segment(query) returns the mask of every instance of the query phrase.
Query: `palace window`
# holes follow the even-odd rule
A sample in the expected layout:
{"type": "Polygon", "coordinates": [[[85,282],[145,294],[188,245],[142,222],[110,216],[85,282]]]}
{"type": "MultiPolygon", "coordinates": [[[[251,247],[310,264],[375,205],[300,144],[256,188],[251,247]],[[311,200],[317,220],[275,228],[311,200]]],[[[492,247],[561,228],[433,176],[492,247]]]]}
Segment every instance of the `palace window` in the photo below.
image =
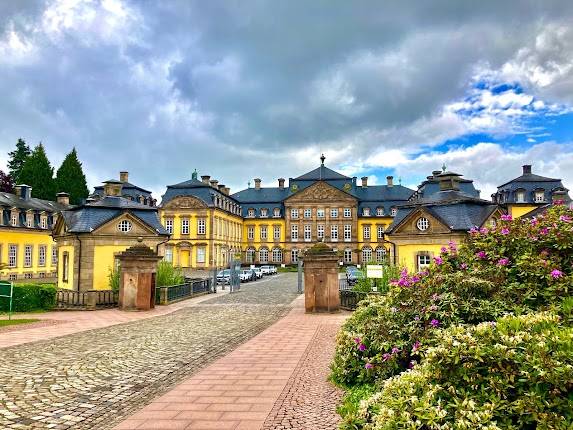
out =
{"type": "Polygon", "coordinates": [[[367,263],[371,261],[372,259],[372,248],[370,247],[364,247],[362,250],[362,261],[363,263],[367,263]]]}
{"type": "Polygon", "coordinates": [[[385,261],[386,259],[386,254],[387,252],[385,248],[383,247],[377,247],[376,250],[376,261],[379,263],[381,263],[385,261]]]}
{"type": "Polygon", "coordinates": [[[131,231],[132,227],[132,223],[128,220],[123,220],[118,223],[118,230],[123,233],[127,233],[127,232],[131,231]]]}
{"type": "Polygon", "coordinates": [[[182,218],[181,221],[181,234],[188,235],[189,233],[189,229],[190,225],[189,218],[182,218]]]}
{"type": "Polygon", "coordinates": [[[11,224],[13,227],[17,227],[18,225],[18,221],[19,215],[17,211],[12,211],[11,214],[11,224]]]}
{"type": "Polygon", "coordinates": [[[277,218],[280,217],[280,209],[278,208],[274,208],[273,212],[273,216],[277,218]]]}
{"type": "Polygon", "coordinates": [[[366,207],[364,208],[363,209],[363,216],[370,216],[370,208],[366,207]]]}
{"type": "Polygon", "coordinates": [[[352,250],[347,248],[344,251],[344,262],[347,263],[351,263],[352,261],[352,250]]]}
{"type": "Polygon", "coordinates": [[[165,227],[166,231],[170,234],[173,234],[173,219],[169,218],[166,218],[165,221],[165,227]]]}
{"type": "Polygon", "coordinates": [[[393,207],[392,206],[390,213],[390,215],[394,217],[395,215],[396,217],[397,212],[397,208],[393,207]]]}
{"type": "Polygon", "coordinates": [[[312,228],[310,224],[306,224],[304,227],[304,240],[307,241],[311,241],[312,228]]]}
{"type": "Polygon", "coordinates": [[[205,263],[206,259],[206,252],[205,247],[201,246],[196,248],[196,262],[199,263],[205,263]]]}
{"type": "Polygon", "coordinates": [[[344,225],[344,240],[346,241],[350,241],[351,239],[351,225],[344,225]]]}
{"type": "Polygon", "coordinates": [[[379,239],[383,239],[384,237],[384,226],[380,225],[378,225],[377,228],[377,238],[379,239]]]}
{"type": "Polygon", "coordinates": [[[172,263],[173,259],[173,249],[170,247],[166,247],[165,250],[164,260],[167,262],[172,263]]]}
{"type": "Polygon", "coordinates": [[[255,227],[253,226],[248,226],[247,229],[247,238],[250,240],[254,240],[255,232],[255,227]]]}
{"type": "Polygon", "coordinates": [[[325,230],[325,226],[322,224],[318,224],[317,227],[317,238],[319,239],[323,239],[324,237],[325,230]]]}
{"type": "Polygon", "coordinates": [[[281,231],[280,226],[274,226],[274,234],[273,236],[275,240],[280,240],[281,235],[281,231]]]}
{"type": "Polygon", "coordinates": [[[268,217],[268,209],[266,208],[262,208],[260,212],[260,216],[265,218],[268,217]]]}
{"type": "Polygon", "coordinates": [[[40,218],[40,226],[42,229],[46,229],[47,227],[47,216],[45,215],[41,215],[40,218]]]}
{"type": "Polygon", "coordinates": [[[255,209],[251,208],[248,209],[247,217],[252,218],[256,217],[255,216],[255,209]]]}
{"type": "Polygon", "coordinates": [[[384,211],[383,207],[377,207],[376,210],[376,216],[379,216],[380,217],[384,215],[384,211]]]}
{"type": "Polygon", "coordinates": [[[10,281],[14,281],[17,280],[17,274],[9,274],[9,279],[10,281]]]}
{"type": "Polygon", "coordinates": [[[345,218],[350,218],[352,216],[351,213],[351,209],[349,208],[344,208],[344,210],[343,214],[345,218]]]}
{"type": "Polygon", "coordinates": [[[336,225],[331,225],[331,240],[334,241],[338,241],[338,226],[336,225]]]}
{"type": "Polygon", "coordinates": [[[18,246],[16,245],[9,245],[9,267],[14,268],[12,267],[17,267],[17,258],[18,246]]]}
{"type": "Polygon", "coordinates": [[[254,248],[248,248],[246,252],[246,262],[251,264],[253,263],[255,259],[255,255],[256,251],[254,248]]]}
{"type": "Polygon", "coordinates": [[[32,245],[25,245],[24,252],[24,267],[31,267],[32,265],[32,252],[33,248],[32,245]]]}
{"type": "Polygon", "coordinates": [[[304,209],[304,218],[311,218],[312,216],[312,209],[308,208],[306,209],[304,209]]]}
{"type": "Polygon", "coordinates": [[[539,190],[535,191],[535,201],[538,202],[544,202],[545,200],[545,194],[543,190],[539,190]]]}
{"type": "Polygon", "coordinates": [[[26,216],[26,225],[29,229],[30,228],[34,227],[34,214],[32,213],[27,213],[26,216]]]}
{"type": "Polygon", "coordinates": [[[268,248],[264,247],[259,249],[259,262],[262,263],[268,263],[269,256],[269,252],[268,248]]]}
{"type": "Polygon", "coordinates": [[[418,219],[416,223],[417,228],[421,231],[426,231],[429,227],[429,221],[426,217],[422,217],[418,219]]]}
{"type": "Polygon", "coordinates": [[[261,226],[260,229],[260,238],[262,241],[266,241],[268,237],[267,230],[267,226],[261,226]]]}
{"type": "Polygon", "coordinates": [[[298,250],[296,248],[292,248],[294,249],[291,249],[291,262],[293,263],[297,263],[298,261],[298,250]]]}
{"type": "Polygon", "coordinates": [[[33,279],[33,274],[31,273],[25,273],[24,275],[24,279],[33,279]]]}
{"type": "Polygon", "coordinates": [[[58,260],[58,255],[57,248],[54,244],[52,247],[52,256],[51,261],[53,266],[55,266],[56,265],[58,260]]]}
{"type": "Polygon", "coordinates": [[[330,217],[333,218],[338,218],[338,208],[331,208],[330,213],[330,217]]]}
{"type": "Polygon", "coordinates": [[[363,238],[366,240],[371,238],[371,228],[372,227],[364,225],[366,226],[363,226],[363,238]]]}
{"type": "Polygon", "coordinates": [[[320,208],[318,209],[317,210],[317,218],[324,218],[325,216],[325,210],[324,208],[320,208]]]}
{"type": "Polygon", "coordinates": [[[516,193],[516,202],[519,203],[524,203],[525,201],[525,191],[522,190],[518,190],[516,193]]]}
{"type": "Polygon", "coordinates": [[[282,261],[282,250],[279,248],[273,248],[272,253],[272,261],[275,263],[281,263],[282,261]]]}
{"type": "Polygon", "coordinates": [[[46,265],[46,261],[47,247],[46,245],[39,245],[38,250],[38,265],[40,266],[44,266],[46,265]]]}
{"type": "Polygon", "coordinates": [[[299,212],[298,209],[291,209],[291,218],[294,219],[298,219],[299,212]]]}
{"type": "Polygon", "coordinates": [[[205,235],[206,233],[206,219],[202,218],[199,218],[197,221],[197,234],[201,235],[205,235]]]}
{"type": "Polygon", "coordinates": [[[298,225],[291,225],[291,240],[295,241],[298,240],[298,225]]]}
{"type": "Polygon", "coordinates": [[[422,271],[429,267],[431,262],[431,260],[430,255],[426,254],[418,254],[417,257],[417,269],[418,271],[422,271]]]}

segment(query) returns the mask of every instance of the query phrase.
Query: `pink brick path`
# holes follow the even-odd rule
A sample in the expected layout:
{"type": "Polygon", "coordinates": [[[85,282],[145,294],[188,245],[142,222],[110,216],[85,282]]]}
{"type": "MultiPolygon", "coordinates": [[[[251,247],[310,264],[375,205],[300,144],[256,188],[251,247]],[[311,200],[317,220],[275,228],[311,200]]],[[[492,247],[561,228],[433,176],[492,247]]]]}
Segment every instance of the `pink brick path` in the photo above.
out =
{"type": "MultiPolygon", "coordinates": [[[[114,428],[118,430],[145,429],[163,430],[172,429],[231,429],[236,430],[261,429],[267,417],[295,371],[299,363],[321,324],[341,324],[348,314],[343,313],[335,315],[308,315],[304,313],[303,296],[293,302],[294,308],[288,315],[232,352],[177,386],[114,428]]],[[[322,365],[329,366],[328,360],[322,365]]]]}
{"type": "MultiPolygon", "coordinates": [[[[51,321],[49,325],[41,324],[31,327],[26,327],[26,325],[14,326],[14,330],[4,332],[0,329],[0,349],[8,347],[63,336],[80,332],[153,317],[168,314],[183,308],[192,306],[214,297],[214,295],[210,294],[164,306],[158,306],[147,312],[127,312],[111,309],[92,311],[55,311],[43,313],[19,314],[13,317],[19,319],[30,318],[51,321]]],[[[228,288],[224,291],[218,291],[217,295],[228,293],[228,288]]],[[[3,315],[3,319],[8,318],[3,315]]]]}

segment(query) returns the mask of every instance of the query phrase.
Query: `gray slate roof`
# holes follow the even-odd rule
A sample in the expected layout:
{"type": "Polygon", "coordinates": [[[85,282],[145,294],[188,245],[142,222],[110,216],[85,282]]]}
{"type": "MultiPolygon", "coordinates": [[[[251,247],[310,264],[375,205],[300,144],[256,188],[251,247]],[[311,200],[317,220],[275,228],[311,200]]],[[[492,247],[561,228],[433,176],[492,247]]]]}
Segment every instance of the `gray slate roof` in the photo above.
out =
{"type": "Polygon", "coordinates": [[[54,201],[40,199],[32,197],[28,199],[23,199],[14,194],[10,193],[0,192],[0,207],[8,208],[16,207],[20,209],[26,210],[30,209],[39,211],[54,212],[58,212],[62,210],[69,209],[71,205],[63,205],[54,201]]]}
{"type": "Polygon", "coordinates": [[[296,180],[327,180],[346,179],[350,180],[350,178],[322,165],[317,168],[298,177],[294,178],[296,180]]]}
{"type": "MultiPolygon", "coordinates": [[[[500,203],[517,203],[517,191],[525,191],[525,201],[519,203],[534,204],[541,203],[535,201],[535,192],[543,190],[544,194],[544,203],[552,202],[552,192],[560,190],[568,192],[569,190],[563,186],[561,179],[551,178],[545,177],[530,173],[526,173],[504,184],[499,186],[497,192],[492,196],[500,203]]],[[[571,199],[568,193],[564,196],[566,201],[570,203],[571,199]]]]}
{"type": "Polygon", "coordinates": [[[191,179],[174,185],[168,185],[166,191],[162,197],[161,206],[163,206],[175,198],[181,196],[190,196],[198,198],[202,201],[209,207],[215,207],[215,197],[218,197],[222,199],[229,200],[238,205],[239,203],[233,195],[229,196],[208,184],[196,179],[191,179]]]}

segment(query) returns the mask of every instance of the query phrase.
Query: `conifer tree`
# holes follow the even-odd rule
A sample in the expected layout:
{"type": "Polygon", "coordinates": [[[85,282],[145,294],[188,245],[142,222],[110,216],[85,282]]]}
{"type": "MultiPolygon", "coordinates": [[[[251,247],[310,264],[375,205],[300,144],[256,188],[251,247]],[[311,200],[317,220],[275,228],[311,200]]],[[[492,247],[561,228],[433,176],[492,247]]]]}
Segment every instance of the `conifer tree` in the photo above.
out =
{"type": "Polygon", "coordinates": [[[6,174],[1,170],[0,171],[0,192],[4,192],[13,193],[14,189],[14,184],[10,175],[6,174]]]}
{"type": "Polygon", "coordinates": [[[18,179],[18,183],[32,186],[32,196],[37,198],[49,200],[55,200],[56,192],[55,181],[53,177],[53,170],[46,155],[43,145],[40,142],[34,149],[23,165],[18,179]]]}
{"type": "Polygon", "coordinates": [[[23,139],[19,138],[16,145],[16,149],[8,154],[9,158],[7,165],[8,165],[8,173],[12,180],[17,184],[21,182],[19,177],[23,166],[26,160],[30,156],[31,152],[29,147],[23,139]]]}
{"type": "Polygon", "coordinates": [[[73,149],[65,158],[57,172],[56,177],[56,192],[67,192],[70,196],[70,204],[80,204],[81,200],[87,198],[89,192],[85,176],[75,148],[73,149]]]}

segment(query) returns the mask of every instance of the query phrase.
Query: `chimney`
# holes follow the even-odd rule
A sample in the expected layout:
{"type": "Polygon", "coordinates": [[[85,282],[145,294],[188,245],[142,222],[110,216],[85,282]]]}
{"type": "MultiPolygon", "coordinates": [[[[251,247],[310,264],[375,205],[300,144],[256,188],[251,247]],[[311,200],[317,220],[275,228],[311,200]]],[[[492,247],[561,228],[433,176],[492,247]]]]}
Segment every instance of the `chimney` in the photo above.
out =
{"type": "Polygon", "coordinates": [[[228,187],[224,187],[224,192],[226,195],[230,195],[230,188],[228,187]]]}
{"type": "Polygon", "coordinates": [[[217,187],[220,192],[224,194],[225,185],[223,184],[219,184],[217,187]]]}
{"type": "Polygon", "coordinates": [[[117,197],[121,195],[122,183],[118,181],[113,180],[111,181],[104,182],[104,196],[113,196],[117,197]]]}
{"type": "Polygon", "coordinates": [[[255,185],[255,189],[257,189],[257,190],[261,188],[261,180],[260,178],[256,178],[254,179],[255,185]]]}
{"type": "Polygon", "coordinates": [[[523,165],[522,167],[524,176],[526,174],[531,174],[532,172],[532,166],[530,165],[523,165]]]}
{"type": "Polygon", "coordinates": [[[211,188],[212,187],[216,189],[218,188],[218,180],[213,180],[215,179],[211,180],[210,181],[211,188]]]}
{"type": "Polygon", "coordinates": [[[120,174],[120,178],[119,178],[121,182],[128,182],[129,177],[129,173],[126,171],[121,171],[120,174]]]}
{"type": "Polygon", "coordinates": [[[69,205],[69,194],[64,192],[59,192],[61,193],[57,193],[56,198],[57,196],[57,203],[64,205],[69,205]]]}
{"type": "Polygon", "coordinates": [[[367,185],[368,177],[364,176],[365,177],[361,177],[362,184],[362,188],[367,188],[367,185]]]}
{"type": "Polygon", "coordinates": [[[21,187],[20,185],[16,185],[14,188],[15,195],[18,197],[21,197],[21,187]]]}
{"type": "Polygon", "coordinates": [[[284,178],[280,178],[278,179],[279,187],[280,189],[284,189],[285,181],[285,179],[284,178]]]}
{"type": "Polygon", "coordinates": [[[386,177],[387,181],[387,186],[389,187],[393,187],[393,176],[388,176],[386,177]]]}
{"type": "Polygon", "coordinates": [[[15,193],[16,195],[24,200],[28,200],[32,197],[31,196],[32,187],[28,185],[22,184],[15,186],[15,193]]]}
{"type": "Polygon", "coordinates": [[[205,184],[209,185],[210,176],[208,175],[202,175],[201,178],[202,182],[205,184]]]}

